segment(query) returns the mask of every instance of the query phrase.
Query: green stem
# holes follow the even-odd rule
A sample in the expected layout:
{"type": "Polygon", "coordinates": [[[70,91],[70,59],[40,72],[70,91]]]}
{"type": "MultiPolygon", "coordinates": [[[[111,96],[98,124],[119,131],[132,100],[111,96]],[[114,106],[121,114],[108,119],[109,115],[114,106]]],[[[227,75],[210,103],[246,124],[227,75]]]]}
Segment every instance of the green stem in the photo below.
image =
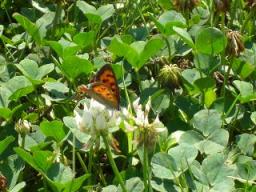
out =
{"type": "Polygon", "coordinates": [[[75,175],[75,171],[76,167],[75,162],[76,162],[76,158],[75,151],[76,153],[75,149],[75,145],[76,139],[75,141],[75,136],[73,133],[72,140],[73,144],[72,153],[72,166],[74,177],[75,175]]]}
{"type": "Polygon", "coordinates": [[[139,72],[136,68],[135,71],[135,72],[138,85],[140,93],[142,90],[141,83],[140,74],[139,76],[139,72]]]}
{"type": "MultiPolygon", "coordinates": [[[[92,171],[93,157],[93,144],[90,148],[89,155],[88,170],[88,171],[92,176],[92,171]]],[[[92,182],[92,177],[90,177],[88,181],[90,185],[92,182]]]]}
{"type": "Polygon", "coordinates": [[[240,32],[243,34],[245,28],[247,24],[253,15],[254,13],[253,9],[252,11],[251,9],[245,20],[241,28],[240,32]]]}
{"type": "Polygon", "coordinates": [[[106,146],[107,154],[109,161],[115,175],[118,180],[123,192],[128,192],[126,188],[123,180],[120,173],[119,172],[119,171],[113,158],[112,155],[109,145],[108,138],[107,139],[107,134],[102,133],[101,135],[103,139],[105,146],[106,146]]]}
{"type": "Polygon", "coordinates": [[[21,146],[24,150],[25,146],[25,136],[26,138],[25,134],[21,134],[21,138],[22,142],[21,141],[21,146]]]}
{"type": "Polygon", "coordinates": [[[76,153],[79,161],[85,173],[88,173],[88,170],[79,152],[76,153]]]}
{"type": "Polygon", "coordinates": [[[143,157],[143,172],[144,182],[145,192],[148,192],[149,190],[149,182],[148,167],[148,152],[146,144],[144,142],[143,152],[144,150],[143,157]]]}
{"type": "Polygon", "coordinates": [[[168,52],[169,58],[168,56],[168,60],[171,64],[171,57],[172,59],[171,50],[170,44],[167,37],[165,36],[163,36],[163,37],[165,41],[167,46],[168,52]]]}

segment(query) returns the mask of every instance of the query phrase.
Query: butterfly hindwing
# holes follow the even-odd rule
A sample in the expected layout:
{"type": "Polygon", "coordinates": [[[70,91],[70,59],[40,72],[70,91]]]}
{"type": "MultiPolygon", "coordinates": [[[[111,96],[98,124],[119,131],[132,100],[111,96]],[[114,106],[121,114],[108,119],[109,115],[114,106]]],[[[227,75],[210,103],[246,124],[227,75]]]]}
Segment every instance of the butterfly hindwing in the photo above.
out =
{"type": "Polygon", "coordinates": [[[94,98],[104,104],[113,108],[119,109],[119,101],[115,94],[113,92],[111,88],[107,85],[103,83],[99,82],[95,82],[95,83],[90,84],[90,96],[94,98]]]}

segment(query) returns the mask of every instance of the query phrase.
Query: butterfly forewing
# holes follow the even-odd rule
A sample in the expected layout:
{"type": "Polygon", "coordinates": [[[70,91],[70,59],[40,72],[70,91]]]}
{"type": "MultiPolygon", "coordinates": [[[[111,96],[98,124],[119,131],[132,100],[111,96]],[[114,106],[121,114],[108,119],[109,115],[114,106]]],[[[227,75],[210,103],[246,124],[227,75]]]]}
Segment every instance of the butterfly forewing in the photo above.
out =
{"type": "Polygon", "coordinates": [[[91,84],[89,84],[87,88],[87,86],[80,86],[79,90],[83,93],[87,93],[88,95],[102,103],[107,105],[108,106],[117,109],[119,109],[120,98],[119,91],[115,75],[110,65],[106,64],[96,73],[95,77],[91,80],[91,84]]]}

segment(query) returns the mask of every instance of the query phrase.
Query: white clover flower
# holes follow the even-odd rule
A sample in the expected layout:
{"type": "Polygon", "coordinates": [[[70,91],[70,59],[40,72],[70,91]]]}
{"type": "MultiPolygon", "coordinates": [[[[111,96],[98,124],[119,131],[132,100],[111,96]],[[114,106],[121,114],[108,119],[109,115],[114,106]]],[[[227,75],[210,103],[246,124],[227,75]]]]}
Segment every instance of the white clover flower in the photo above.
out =
{"type": "Polygon", "coordinates": [[[93,99],[90,99],[89,103],[87,105],[85,102],[83,110],[77,109],[74,110],[75,118],[76,122],[80,130],[93,136],[99,135],[101,131],[112,130],[110,129],[115,129],[119,126],[120,120],[118,111],[107,108],[106,106],[100,103],[93,99]]]}
{"type": "Polygon", "coordinates": [[[142,106],[139,102],[140,98],[137,98],[133,103],[133,108],[135,113],[133,116],[127,109],[123,109],[122,112],[123,117],[124,115],[125,122],[124,120],[124,125],[127,131],[133,131],[138,128],[149,129],[152,131],[157,132],[161,132],[166,131],[166,127],[163,124],[159,119],[158,114],[156,117],[153,122],[149,122],[148,116],[150,111],[151,105],[151,98],[149,98],[148,102],[145,106],[145,108],[143,111],[142,106]]]}
{"type": "Polygon", "coordinates": [[[19,119],[15,126],[15,129],[18,133],[26,135],[24,134],[26,134],[30,132],[31,128],[31,123],[29,121],[25,120],[19,119]]]}

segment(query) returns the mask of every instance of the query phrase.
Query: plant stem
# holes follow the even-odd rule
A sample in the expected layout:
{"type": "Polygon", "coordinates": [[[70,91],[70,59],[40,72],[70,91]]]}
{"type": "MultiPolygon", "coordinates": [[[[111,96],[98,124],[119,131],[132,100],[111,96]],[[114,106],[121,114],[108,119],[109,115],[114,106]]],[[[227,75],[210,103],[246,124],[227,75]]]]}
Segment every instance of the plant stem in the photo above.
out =
{"type": "Polygon", "coordinates": [[[25,148],[25,136],[26,138],[25,134],[21,134],[21,146],[24,150],[25,148]]]}
{"type": "Polygon", "coordinates": [[[79,161],[85,173],[88,173],[88,170],[79,152],[76,153],[79,161]]]}
{"type": "Polygon", "coordinates": [[[101,135],[103,139],[105,146],[106,146],[107,154],[109,161],[115,175],[118,180],[123,192],[128,192],[126,188],[123,180],[120,173],[119,172],[119,171],[113,158],[112,155],[109,145],[108,141],[107,134],[103,133],[101,135]]]}
{"type": "Polygon", "coordinates": [[[72,166],[74,177],[75,175],[75,171],[76,167],[75,163],[76,159],[75,151],[76,153],[75,148],[75,136],[73,133],[72,140],[73,144],[72,153],[72,166]]]}
{"type": "MultiPolygon", "coordinates": [[[[148,153],[148,147],[145,142],[146,141],[144,141],[143,149],[143,174],[144,180],[145,192],[149,192],[150,191],[149,189],[151,188],[150,185],[151,187],[150,182],[149,172],[148,153]]],[[[144,135],[144,140],[146,140],[145,139],[149,138],[147,136],[147,132],[145,132],[144,135]]]]}
{"type": "Polygon", "coordinates": [[[165,36],[163,36],[163,37],[165,41],[167,46],[168,52],[169,58],[168,56],[168,60],[171,64],[171,57],[172,59],[171,50],[170,44],[167,37],[165,36]]]}
{"type": "MultiPolygon", "coordinates": [[[[88,171],[92,176],[92,170],[93,156],[93,144],[90,148],[89,155],[88,170],[88,171]]],[[[88,181],[90,185],[92,182],[92,177],[90,177],[88,181]]]]}

